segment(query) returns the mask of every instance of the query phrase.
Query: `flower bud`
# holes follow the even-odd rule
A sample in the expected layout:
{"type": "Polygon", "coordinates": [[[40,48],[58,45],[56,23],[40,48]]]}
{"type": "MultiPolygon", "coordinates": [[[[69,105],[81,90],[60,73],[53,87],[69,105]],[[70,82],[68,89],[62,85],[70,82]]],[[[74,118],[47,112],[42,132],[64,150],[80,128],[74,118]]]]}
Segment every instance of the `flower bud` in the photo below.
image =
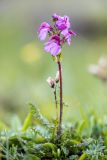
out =
{"type": "Polygon", "coordinates": [[[59,81],[59,71],[56,72],[55,82],[58,83],[59,81]]]}
{"type": "Polygon", "coordinates": [[[54,88],[55,86],[55,81],[52,77],[48,77],[47,82],[51,88],[54,88]]]}

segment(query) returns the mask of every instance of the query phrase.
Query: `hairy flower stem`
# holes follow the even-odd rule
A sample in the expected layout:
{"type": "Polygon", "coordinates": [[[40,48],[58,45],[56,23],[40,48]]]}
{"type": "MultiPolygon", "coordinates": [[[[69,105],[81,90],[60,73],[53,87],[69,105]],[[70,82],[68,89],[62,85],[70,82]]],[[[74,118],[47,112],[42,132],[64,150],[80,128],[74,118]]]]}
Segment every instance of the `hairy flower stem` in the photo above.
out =
{"type": "Polygon", "coordinates": [[[56,111],[56,119],[58,122],[58,104],[56,91],[56,87],[55,85],[54,94],[55,101],[56,111]]]}
{"type": "Polygon", "coordinates": [[[59,138],[61,136],[62,128],[62,122],[63,108],[63,94],[62,81],[62,68],[61,63],[59,60],[57,63],[58,65],[59,75],[60,89],[60,109],[59,122],[58,130],[57,135],[59,138]]]}

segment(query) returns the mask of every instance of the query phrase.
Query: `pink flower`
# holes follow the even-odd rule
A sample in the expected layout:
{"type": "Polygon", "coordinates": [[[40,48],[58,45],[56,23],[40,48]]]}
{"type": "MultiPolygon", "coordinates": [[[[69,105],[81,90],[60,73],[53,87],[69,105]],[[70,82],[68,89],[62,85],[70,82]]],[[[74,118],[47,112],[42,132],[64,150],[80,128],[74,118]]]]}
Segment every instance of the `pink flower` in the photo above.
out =
{"type": "Polygon", "coordinates": [[[44,48],[46,52],[50,52],[52,56],[53,55],[54,56],[58,55],[61,51],[60,38],[59,36],[55,35],[56,36],[52,36],[46,44],[45,42],[45,48],[44,48]]]}
{"type": "Polygon", "coordinates": [[[57,15],[58,14],[54,14],[53,17],[54,22],[55,20],[55,25],[58,29],[62,31],[66,29],[69,29],[70,27],[69,17],[67,16],[62,17],[57,15]]]}
{"type": "Polygon", "coordinates": [[[60,53],[61,53],[61,47],[63,47],[63,45],[67,42],[69,46],[71,43],[72,36],[76,36],[76,32],[75,34],[74,32],[70,30],[70,25],[69,18],[68,16],[64,16],[62,17],[56,14],[52,15],[54,24],[55,25],[51,26],[46,22],[43,22],[40,26],[39,31],[38,29],[38,34],[40,41],[45,40],[45,39],[48,33],[48,35],[49,39],[47,43],[45,43],[45,48],[44,46],[45,51],[51,53],[51,55],[56,56],[60,53]]]}
{"type": "Polygon", "coordinates": [[[64,38],[68,44],[69,46],[71,44],[71,40],[72,36],[76,36],[76,33],[72,32],[74,31],[69,31],[70,26],[69,17],[67,16],[62,17],[57,15],[58,14],[54,14],[53,17],[54,22],[55,20],[55,26],[59,29],[57,30],[61,30],[61,34],[65,37],[64,38]]]}
{"type": "Polygon", "coordinates": [[[76,33],[72,31],[68,31],[65,35],[65,38],[69,46],[71,43],[72,36],[76,36],[76,33]]]}
{"type": "Polygon", "coordinates": [[[38,29],[39,38],[41,41],[45,40],[47,35],[47,34],[51,29],[50,25],[46,22],[43,22],[40,26],[39,31],[38,29]]]}

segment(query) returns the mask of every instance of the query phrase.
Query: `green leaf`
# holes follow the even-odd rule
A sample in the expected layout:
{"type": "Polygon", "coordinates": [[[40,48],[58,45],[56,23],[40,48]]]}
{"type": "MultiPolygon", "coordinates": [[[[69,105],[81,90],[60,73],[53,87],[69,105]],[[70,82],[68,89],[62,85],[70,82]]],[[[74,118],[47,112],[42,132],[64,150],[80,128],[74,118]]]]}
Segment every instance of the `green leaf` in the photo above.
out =
{"type": "Polygon", "coordinates": [[[24,158],[23,160],[42,160],[40,158],[35,155],[27,154],[24,158]]]}
{"type": "Polygon", "coordinates": [[[32,122],[33,113],[31,111],[27,116],[24,122],[22,129],[22,131],[26,131],[28,129],[32,122]]]}
{"type": "Polygon", "coordinates": [[[84,153],[80,156],[79,160],[86,160],[87,156],[87,155],[88,154],[84,153]]]}
{"type": "Polygon", "coordinates": [[[77,129],[77,133],[80,135],[86,126],[85,127],[86,123],[84,119],[83,121],[80,122],[77,129]]]}
{"type": "Polygon", "coordinates": [[[51,130],[49,129],[55,127],[51,124],[49,122],[46,118],[44,118],[37,107],[36,107],[32,104],[30,104],[31,111],[34,119],[38,120],[40,123],[42,125],[48,129],[51,130]]]}

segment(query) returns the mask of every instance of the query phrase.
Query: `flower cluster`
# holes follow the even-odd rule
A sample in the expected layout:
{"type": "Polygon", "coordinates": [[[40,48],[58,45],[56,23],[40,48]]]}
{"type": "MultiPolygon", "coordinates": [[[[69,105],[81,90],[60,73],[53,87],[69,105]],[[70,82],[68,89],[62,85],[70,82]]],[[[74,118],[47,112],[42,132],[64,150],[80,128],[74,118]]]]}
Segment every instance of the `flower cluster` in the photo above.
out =
{"type": "Polygon", "coordinates": [[[52,56],[56,56],[61,53],[61,49],[63,45],[67,42],[69,46],[71,44],[71,40],[72,36],[76,36],[76,33],[71,30],[70,29],[70,25],[69,18],[68,16],[64,16],[62,17],[56,14],[55,13],[52,17],[54,24],[53,26],[49,25],[47,22],[43,22],[40,26],[39,30],[38,31],[38,36],[41,41],[44,41],[45,40],[47,35],[49,36],[49,39],[47,43],[46,41],[44,48],[46,52],[51,53],[52,56]]]}
{"type": "Polygon", "coordinates": [[[102,80],[104,81],[107,80],[107,76],[106,72],[107,68],[107,59],[103,57],[102,56],[99,60],[98,64],[94,65],[96,64],[91,64],[89,67],[89,72],[94,75],[98,77],[102,80]]]}

